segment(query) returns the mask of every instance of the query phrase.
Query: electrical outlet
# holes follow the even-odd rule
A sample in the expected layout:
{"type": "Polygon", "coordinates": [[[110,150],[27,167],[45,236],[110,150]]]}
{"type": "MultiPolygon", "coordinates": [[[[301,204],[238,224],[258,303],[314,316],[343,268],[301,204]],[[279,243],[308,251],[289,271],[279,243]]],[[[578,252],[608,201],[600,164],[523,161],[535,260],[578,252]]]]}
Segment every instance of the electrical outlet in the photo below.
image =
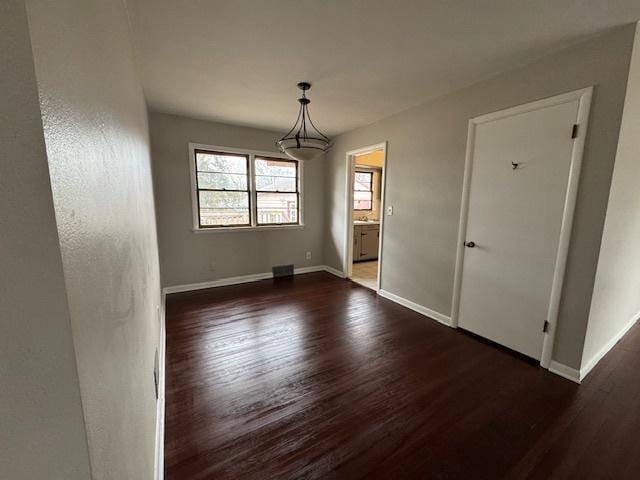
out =
{"type": "Polygon", "coordinates": [[[393,214],[393,206],[388,206],[387,209],[387,214],[388,216],[392,216],[393,214]]]}
{"type": "Polygon", "coordinates": [[[307,251],[306,254],[306,259],[309,260],[312,258],[312,254],[311,251],[307,251]]]}

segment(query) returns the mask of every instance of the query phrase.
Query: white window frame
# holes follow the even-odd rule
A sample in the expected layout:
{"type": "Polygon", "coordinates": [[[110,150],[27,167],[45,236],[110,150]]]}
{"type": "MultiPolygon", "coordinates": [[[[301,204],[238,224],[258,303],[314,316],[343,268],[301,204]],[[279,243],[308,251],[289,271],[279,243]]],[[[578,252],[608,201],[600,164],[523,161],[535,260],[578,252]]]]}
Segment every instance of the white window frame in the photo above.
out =
{"type": "Polygon", "coordinates": [[[370,191],[364,191],[371,194],[371,198],[370,203],[371,208],[367,209],[355,209],[355,197],[354,200],[353,211],[358,213],[365,212],[372,213],[374,210],[374,201],[375,187],[374,183],[375,179],[375,169],[371,168],[355,167],[354,172],[354,198],[355,196],[355,175],[358,173],[363,173],[371,175],[370,187],[370,191]]]}
{"type": "Polygon", "coordinates": [[[264,157],[276,159],[293,160],[282,153],[212,145],[196,143],[189,143],[188,159],[189,163],[192,212],[192,228],[194,233],[209,233],[276,230],[299,229],[304,228],[304,193],[303,189],[304,165],[303,161],[298,161],[298,214],[299,224],[267,225],[257,225],[257,198],[255,180],[255,157],[264,157]],[[201,227],[199,221],[198,192],[195,162],[196,150],[208,150],[219,153],[240,154],[249,156],[249,172],[250,218],[251,226],[239,226],[201,227]]]}

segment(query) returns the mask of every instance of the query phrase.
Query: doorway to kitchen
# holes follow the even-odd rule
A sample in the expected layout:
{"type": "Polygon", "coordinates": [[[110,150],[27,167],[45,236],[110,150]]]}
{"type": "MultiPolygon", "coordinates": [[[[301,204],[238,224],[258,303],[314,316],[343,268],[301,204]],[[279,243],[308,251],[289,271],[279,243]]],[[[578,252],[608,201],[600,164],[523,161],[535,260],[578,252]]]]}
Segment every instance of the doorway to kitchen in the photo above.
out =
{"type": "Polygon", "coordinates": [[[386,142],[347,152],[345,224],[345,259],[344,272],[347,278],[368,288],[379,291],[381,283],[383,237],[385,169],[386,165],[386,142]]]}

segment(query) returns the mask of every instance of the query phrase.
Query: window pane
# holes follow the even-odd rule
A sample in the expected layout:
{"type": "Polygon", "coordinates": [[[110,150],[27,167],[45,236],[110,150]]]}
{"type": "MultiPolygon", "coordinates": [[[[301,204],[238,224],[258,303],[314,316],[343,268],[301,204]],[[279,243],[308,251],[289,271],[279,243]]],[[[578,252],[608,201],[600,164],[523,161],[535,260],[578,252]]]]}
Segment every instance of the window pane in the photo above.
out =
{"type": "Polygon", "coordinates": [[[275,160],[256,157],[255,162],[255,171],[256,175],[277,176],[295,178],[296,176],[296,163],[293,161],[275,160]]]}
{"type": "Polygon", "coordinates": [[[257,191],[297,192],[297,180],[296,176],[297,172],[296,163],[291,161],[274,160],[264,158],[256,157],[255,162],[256,187],[257,191]]]}
{"type": "Polygon", "coordinates": [[[354,200],[366,200],[371,201],[372,199],[372,192],[356,191],[354,193],[354,200]]]}
{"type": "Polygon", "coordinates": [[[247,174],[206,173],[199,172],[197,175],[198,177],[198,188],[205,189],[248,190],[247,174]]]}
{"type": "Polygon", "coordinates": [[[354,191],[354,210],[372,210],[372,192],[364,191],[354,191]]]}
{"type": "Polygon", "coordinates": [[[372,187],[372,173],[362,172],[355,172],[354,190],[359,191],[371,191],[372,187]]]}
{"type": "Polygon", "coordinates": [[[265,176],[256,175],[256,189],[259,191],[269,191],[292,192],[297,192],[297,183],[295,177],[287,177],[265,176]]]}
{"type": "Polygon", "coordinates": [[[249,194],[244,192],[201,191],[199,191],[200,219],[200,224],[212,226],[233,225],[245,225],[250,223],[249,212],[249,194]]]}
{"type": "Polygon", "coordinates": [[[354,201],[354,210],[372,210],[372,202],[367,200],[358,200],[354,201]]]}
{"type": "Polygon", "coordinates": [[[296,193],[259,193],[257,195],[257,222],[259,225],[266,224],[298,223],[298,201],[296,193]]]}
{"type": "Polygon", "coordinates": [[[196,162],[198,171],[240,174],[247,174],[247,159],[245,156],[228,154],[223,154],[196,152],[196,162]]]}

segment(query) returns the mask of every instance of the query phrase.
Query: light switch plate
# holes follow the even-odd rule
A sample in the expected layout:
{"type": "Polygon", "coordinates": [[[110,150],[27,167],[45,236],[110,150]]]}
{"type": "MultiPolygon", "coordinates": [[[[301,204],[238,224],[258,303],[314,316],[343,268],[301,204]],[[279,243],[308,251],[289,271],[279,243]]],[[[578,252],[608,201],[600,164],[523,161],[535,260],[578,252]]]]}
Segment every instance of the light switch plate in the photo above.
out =
{"type": "Polygon", "coordinates": [[[387,214],[388,216],[392,216],[393,214],[393,206],[388,206],[387,209],[387,214]]]}

